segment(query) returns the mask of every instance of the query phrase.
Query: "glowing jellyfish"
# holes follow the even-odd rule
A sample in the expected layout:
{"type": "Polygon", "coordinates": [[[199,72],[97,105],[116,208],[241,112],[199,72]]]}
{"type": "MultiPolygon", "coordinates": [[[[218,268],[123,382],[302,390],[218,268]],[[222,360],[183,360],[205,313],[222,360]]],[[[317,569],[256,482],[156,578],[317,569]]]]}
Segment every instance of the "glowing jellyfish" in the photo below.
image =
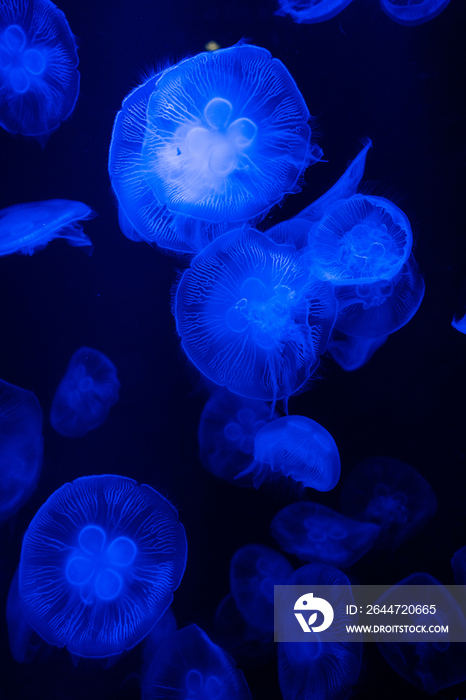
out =
{"type": "Polygon", "coordinates": [[[283,15],[287,14],[291,16],[295,22],[309,24],[322,22],[332,18],[338,14],[350,4],[353,0],[279,0],[280,10],[275,14],[283,15]]]}
{"type": "Polygon", "coordinates": [[[346,625],[356,623],[346,611],[346,606],[354,603],[348,578],[339,569],[316,563],[307,565],[295,571],[288,582],[291,585],[319,586],[319,595],[327,600],[331,600],[335,619],[325,632],[326,642],[321,641],[319,632],[312,632],[312,642],[278,642],[278,668],[280,688],[284,700],[343,700],[348,697],[351,689],[356,683],[360,673],[362,646],[361,641],[345,641],[346,625]]]}
{"type": "Polygon", "coordinates": [[[374,547],[395,549],[422,527],[436,513],[437,499],[429,484],[413,467],[398,460],[384,457],[375,457],[364,460],[351,471],[343,485],[341,493],[342,510],[347,515],[362,521],[375,523],[380,526],[380,531],[374,547]]]}
{"type": "Polygon", "coordinates": [[[347,199],[337,201],[327,209],[322,219],[314,225],[310,238],[310,262],[314,274],[321,279],[331,282],[335,285],[365,285],[392,278],[399,273],[410,255],[412,244],[412,233],[409,221],[404,213],[395,205],[385,198],[365,195],[355,195],[347,199]]]}
{"type": "Polygon", "coordinates": [[[336,330],[358,338],[376,338],[393,333],[411,320],[419,308],[424,297],[425,283],[412,254],[396,277],[389,280],[383,280],[370,284],[361,284],[349,286],[340,286],[335,288],[335,295],[337,299],[338,309],[335,325],[336,330]]]}
{"type": "Polygon", "coordinates": [[[43,452],[42,423],[42,411],[38,401],[34,394],[26,390],[0,380],[0,469],[1,473],[0,488],[0,521],[4,520],[17,511],[29,498],[36,486],[41,471],[43,452]]]}
{"type": "Polygon", "coordinates": [[[340,367],[346,371],[354,371],[364,366],[371,358],[375,351],[385,343],[387,339],[387,335],[380,336],[372,338],[359,338],[348,335],[336,329],[334,329],[328,345],[328,351],[332,358],[340,367]]]}
{"type": "Polygon", "coordinates": [[[73,247],[92,246],[92,242],[83,232],[79,221],[92,219],[96,214],[85,203],[68,200],[47,200],[45,201],[16,205],[0,210],[0,257],[14,253],[20,253],[32,255],[35,251],[46,247],[49,242],[56,238],[65,239],[73,247]]]}
{"type": "Polygon", "coordinates": [[[331,286],[312,280],[303,259],[294,247],[275,244],[254,229],[232,231],[214,241],[192,261],[191,266],[182,277],[176,293],[174,313],[183,348],[190,359],[208,379],[248,398],[274,401],[298,392],[318,366],[319,354],[325,347],[335,319],[336,303],[331,286]]]}
{"type": "Polygon", "coordinates": [[[219,647],[212,642],[202,629],[195,625],[191,625],[180,630],[170,637],[154,658],[142,685],[142,700],[251,700],[249,689],[241,671],[237,670],[232,659],[219,647]]]}
{"type": "Polygon", "coordinates": [[[273,632],[274,622],[273,606],[274,600],[274,585],[286,584],[293,571],[292,567],[283,555],[268,547],[257,544],[249,544],[236,551],[230,563],[230,588],[237,607],[248,624],[261,630],[273,632]]]}
{"type": "Polygon", "coordinates": [[[341,467],[338,449],[334,440],[328,431],[315,421],[303,416],[292,415],[280,418],[264,426],[256,435],[253,462],[239,477],[249,473],[254,473],[254,487],[259,487],[266,478],[282,475],[302,484],[303,488],[310,487],[320,491],[330,491],[338,483],[341,467]]]}
{"type": "Polygon", "coordinates": [[[44,145],[49,134],[56,129],[73,111],[78,96],[80,76],[77,69],[78,61],[75,41],[65,16],[50,0],[6,0],[0,4],[0,125],[7,131],[37,138],[44,145]]]}
{"type": "Polygon", "coordinates": [[[38,634],[50,644],[62,647],[79,656],[100,658],[116,655],[135,646],[146,636],[172,602],[173,592],[180,583],[186,564],[186,535],[175,508],[151,487],[122,476],[102,475],[80,478],[64,485],[52,494],[32,520],[24,537],[19,568],[19,592],[22,610],[28,622],[38,634]]]}
{"type": "Polygon", "coordinates": [[[320,562],[340,568],[348,567],[361,558],[373,545],[379,533],[379,526],[371,523],[362,523],[346,517],[331,509],[316,503],[306,502],[298,502],[285,507],[273,519],[271,525],[272,534],[282,548],[287,552],[297,555],[300,559],[311,562],[320,562]]]}
{"type": "Polygon", "coordinates": [[[464,334],[466,334],[466,314],[462,316],[461,317],[456,315],[454,317],[451,323],[452,326],[460,332],[464,334]]]}
{"type": "Polygon", "coordinates": [[[294,81],[283,64],[263,48],[241,44],[214,52],[206,52],[185,60],[153,76],[127,96],[115,120],[109,158],[109,174],[119,203],[120,223],[125,235],[183,253],[198,253],[214,238],[241,223],[259,220],[287,194],[298,191],[301,177],[307,165],[321,157],[321,151],[310,146],[309,112],[294,81]]]}
{"type": "Polygon", "coordinates": [[[401,25],[412,26],[418,25],[426,22],[434,18],[442,12],[449,4],[450,0],[380,0],[381,6],[385,13],[393,20],[401,25]]]}
{"type": "Polygon", "coordinates": [[[81,436],[101,425],[107,417],[111,406],[117,403],[120,384],[117,378],[117,370],[111,361],[99,351],[84,347],[78,350],[73,354],[65,374],[56,392],[52,405],[50,417],[51,423],[55,430],[66,437],[76,437],[81,436]]]}

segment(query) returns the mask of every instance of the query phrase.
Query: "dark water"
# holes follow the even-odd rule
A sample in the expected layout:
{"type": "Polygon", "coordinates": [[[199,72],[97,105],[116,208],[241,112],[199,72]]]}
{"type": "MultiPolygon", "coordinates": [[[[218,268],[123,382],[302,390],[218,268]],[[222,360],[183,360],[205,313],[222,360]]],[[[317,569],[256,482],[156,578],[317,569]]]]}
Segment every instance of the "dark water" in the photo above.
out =
{"type": "MultiPolygon", "coordinates": [[[[197,425],[205,398],[179,349],[170,307],[170,290],[182,263],[142,244],[133,243],[121,235],[107,173],[107,155],[113,121],[123,98],[149,68],[199,52],[212,39],[225,48],[243,37],[269,50],[288,67],[317,121],[318,139],[328,162],[315,165],[306,173],[304,189],[271,213],[274,222],[291,217],[330,187],[360,149],[359,137],[370,136],[373,141],[365,173],[374,193],[394,199],[410,216],[416,236],[415,255],[426,282],[426,297],[415,319],[389,339],[364,369],[347,374],[327,358],[311,391],[290,400],[290,412],[305,414],[324,425],[333,435],[341,452],[343,477],[360,460],[380,453],[410,463],[429,480],[439,499],[438,511],[428,526],[394,553],[370,553],[352,568],[361,583],[393,583],[416,571],[427,571],[445,583],[453,583],[450,559],[454,551],[466,544],[465,448],[466,337],[449,326],[466,280],[465,181],[465,9],[463,0],[452,0],[445,12],[428,24],[412,28],[399,26],[384,16],[376,0],[355,0],[341,15],[323,24],[298,26],[291,19],[274,16],[275,0],[198,1],[113,0],[64,0],[59,4],[79,42],[81,92],[73,115],[51,137],[46,148],[0,131],[1,180],[0,206],[54,198],[83,200],[100,214],[84,226],[95,247],[92,257],[59,241],[31,257],[17,255],[0,259],[0,377],[36,393],[44,412],[45,462],[37,491],[15,518],[2,528],[1,593],[3,610],[9,583],[18,562],[22,535],[34,513],[54,489],[77,476],[110,472],[130,476],[156,487],[178,507],[189,538],[188,567],[172,606],[180,626],[195,622],[208,628],[220,599],[228,592],[228,562],[236,548],[253,541],[273,546],[268,523],[287,500],[275,492],[241,490],[213,478],[198,460],[197,425]],[[80,439],[67,439],[52,430],[47,418],[55,390],[72,353],[83,344],[104,352],[116,364],[122,386],[119,399],[104,425],[80,439]]],[[[10,700],[60,699],[113,700],[139,698],[137,676],[142,662],[138,647],[108,671],[89,661],[74,667],[66,650],[53,650],[39,662],[24,667],[11,659],[3,619],[0,636],[0,697],[10,700]]],[[[392,672],[373,645],[366,645],[355,698],[426,697],[392,672]]],[[[280,699],[275,663],[245,672],[255,700],[280,699]]],[[[438,692],[446,700],[466,697],[466,684],[438,692]]],[[[339,486],[332,493],[315,495],[318,502],[338,508],[339,486]]]]}

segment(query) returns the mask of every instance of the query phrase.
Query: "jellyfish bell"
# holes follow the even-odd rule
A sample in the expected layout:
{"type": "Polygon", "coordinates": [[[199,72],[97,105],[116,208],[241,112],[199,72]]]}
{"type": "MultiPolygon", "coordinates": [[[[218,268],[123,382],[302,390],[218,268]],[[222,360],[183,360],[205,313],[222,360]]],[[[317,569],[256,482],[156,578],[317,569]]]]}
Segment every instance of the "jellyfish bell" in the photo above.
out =
{"type": "Polygon", "coordinates": [[[279,0],[280,9],[275,14],[282,15],[289,14],[296,23],[314,24],[328,20],[334,17],[347,7],[353,0],[279,0]]]}
{"type": "Polygon", "coordinates": [[[407,26],[415,26],[429,21],[439,15],[449,4],[450,0],[419,0],[415,3],[410,0],[379,0],[383,10],[390,18],[399,24],[407,26]]]}

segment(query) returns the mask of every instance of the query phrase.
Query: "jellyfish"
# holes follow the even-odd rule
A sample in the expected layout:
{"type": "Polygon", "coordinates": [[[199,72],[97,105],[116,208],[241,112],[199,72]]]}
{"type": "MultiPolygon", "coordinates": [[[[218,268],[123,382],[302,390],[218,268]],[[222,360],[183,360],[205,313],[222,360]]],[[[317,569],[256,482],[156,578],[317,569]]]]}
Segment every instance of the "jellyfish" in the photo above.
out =
{"type": "Polygon", "coordinates": [[[375,543],[375,547],[396,549],[408,538],[415,534],[436,513],[437,499],[430,485],[413,467],[398,460],[385,457],[375,457],[364,460],[351,471],[343,485],[341,496],[342,511],[350,517],[366,522],[372,522],[380,526],[380,531],[375,543]]]}
{"type": "Polygon", "coordinates": [[[236,551],[232,558],[230,565],[230,589],[237,607],[243,617],[249,625],[263,631],[272,632],[274,628],[274,616],[273,612],[274,594],[274,586],[287,583],[293,571],[292,567],[283,555],[268,547],[258,544],[249,544],[236,551]]]}
{"type": "Polygon", "coordinates": [[[464,314],[464,315],[460,317],[456,315],[454,317],[451,323],[451,324],[455,329],[464,334],[466,334],[466,314],[464,314]]]}
{"type": "Polygon", "coordinates": [[[418,25],[426,22],[434,18],[442,12],[448,5],[451,0],[380,0],[381,6],[384,12],[393,20],[401,25],[412,26],[418,25]]]}
{"type": "Polygon", "coordinates": [[[335,511],[325,506],[310,502],[298,502],[285,507],[277,513],[271,524],[271,531],[273,536],[279,544],[286,552],[294,554],[303,560],[311,562],[319,562],[340,568],[345,568],[350,566],[362,557],[373,545],[379,533],[380,527],[372,523],[362,523],[346,517],[335,511]]]}
{"type": "Polygon", "coordinates": [[[0,125],[8,131],[34,137],[44,146],[50,133],[59,127],[61,122],[68,118],[74,108],[79,92],[80,75],[77,69],[78,61],[75,41],[65,16],[50,0],[6,0],[0,4],[0,125]]]}
{"type": "Polygon", "coordinates": [[[43,201],[16,205],[0,210],[0,256],[19,253],[32,255],[35,251],[44,248],[52,240],[58,238],[66,239],[69,245],[76,247],[92,246],[92,242],[83,232],[79,221],[93,219],[96,215],[85,203],[68,200],[47,200],[43,201]]]}
{"type": "Polygon", "coordinates": [[[357,338],[377,338],[391,334],[405,325],[411,320],[419,308],[424,297],[425,285],[412,254],[398,274],[390,280],[380,280],[371,284],[362,284],[354,286],[340,286],[335,288],[335,295],[337,299],[338,309],[335,325],[335,329],[357,338]]]}
{"type": "MultiPolygon", "coordinates": [[[[278,642],[278,669],[280,689],[284,700],[345,700],[358,679],[361,665],[362,642],[353,640],[347,641],[346,624],[354,624],[357,620],[348,615],[346,606],[354,603],[348,578],[339,570],[324,564],[313,563],[296,570],[288,582],[291,585],[319,586],[319,596],[331,602],[334,612],[334,619],[331,625],[325,632],[325,642],[319,632],[312,632],[312,642],[278,642]]],[[[296,624],[295,620],[290,616],[291,623],[296,624]]]]}
{"type": "Polygon", "coordinates": [[[129,478],[113,475],[84,476],[61,487],[53,493],[35,515],[24,536],[19,567],[19,592],[21,607],[28,623],[49,644],[67,648],[73,655],[94,658],[112,657],[132,648],[147,635],[169,606],[183,575],[186,563],[186,536],[176,510],[166,499],[148,485],[140,484],[129,478]]]}
{"type": "Polygon", "coordinates": [[[42,420],[42,411],[38,401],[34,394],[0,379],[0,468],[1,472],[0,489],[0,521],[4,520],[21,508],[35,489],[41,472],[43,453],[42,420]]]}
{"type": "Polygon", "coordinates": [[[120,384],[117,378],[116,369],[112,362],[101,352],[87,347],[82,347],[73,354],[65,374],[56,392],[51,409],[50,420],[54,429],[61,434],[68,437],[77,437],[82,436],[101,425],[107,417],[110,409],[118,400],[120,384]]]}
{"type": "Polygon", "coordinates": [[[331,286],[312,279],[300,253],[292,246],[278,245],[253,229],[231,231],[214,241],[192,261],[190,268],[183,275],[176,292],[174,314],[183,349],[199,370],[213,382],[247,398],[275,401],[282,398],[286,400],[305,385],[318,365],[320,353],[324,351],[334,323],[336,304],[331,286]]]}
{"type": "Polygon", "coordinates": [[[328,345],[328,351],[333,360],[338,364],[346,371],[353,371],[361,368],[369,361],[376,350],[386,342],[388,336],[384,335],[372,338],[359,338],[348,335],[336,329],[334,329],[328,345]]]}
{"type": "MultiPolygon", "coordinates": [[[[272,412],[270,407],[266,402],[251,400],[232,393],[225,388],[220,388],[214,392],[205,406],[202,413],[199,426],[198,437],[200,448],[200,457],[204,467],[217,476],[223,478],[232,483],[241,484],[241,480],[235,481],[235,477],[248,466],[251,460],[254,450],[254,439],[256,434],[265,424],[279,417],[277,411],[272,412]]],[[[250,479],[245,481],[244,485],[253,485],[250,479]]]]}
{"type": "Polygon", "coordinates": [[[240,478],[249,473],[254,473],[254,485],[257,489],[267,477],[280,476],[290,477],[294,481],[302,484],[303,488],[310,487],[320,491],[328,491],[334,488],[339,480],[341,467],[338,449],[334,440],[328,431],[315,421],[304,416],[292,415],[280,418],[264,426],[256,435],[254,446],[254,459],[248,468],[236,478],[240,478]]]}
{"type": "Polygon", "coordinates": [[[439,690],[456,684],[466,680],[466,643],[457,640],[466,638],[466,621],[463,610],[451,594],[438,580],[426,573],[415,573],[398,583],[383,594],[376,602],[381,606],[398,605],[402,602],[414,602],[418,605],[430,607],[435,600],[436,612],[423,615],[409,614],[409,605],[407,614],[403,614],[403,625],[448,625],[448,639],[457,639],[454,643],[436,638],[431,641],[413,642],[377,642],[377,646],[387,662],[400,676],[427,693],[433,695],[439,690]],[[416,593],[413,599],[408,601],[406,595],[400,600],[399,586],[412,586],[416,586],[416,593]],[[435,598],[432,593],[432,586],[436,587],[435,598]]]}
{"type": "Polygon", "coordinates": [[[396,205],[385,198],[358,194],[346,199],[337,201],[327,208],[324,215],[314,226],[311,231],[309,260],[312,271],[318,278],[329,281],[336,285],[366,285],[383,280],[389,280],[398,274],[410,255],[412,244],[412,232],[408,218],[396,205]]]}
{"type": "Polygon", "coordinates": [[[280,10],[275,14],[282,15],[289,14],[296,23],[302,23],[311,24],[325,21],[334,17],[347,7],[353,0],[279,0],[280,10]]]}
{"type": "Polygon", "coordinates": [[[123,232],[130,238],[140,239],[178,253],[198,253],[215,237],[243,223],[259,220],[287,194],[299,191],[299,184],[306,166],[321,158],[321,150],[310,145],[309,112],[294,81],[283,64],[263,48],[241,44],[218,51],[202,53],[161,71],[131,92],[125,99],[115,121],[109,155],[109,175],[118,201],[123,232]]]}
{"type": "Polygon", "coordinates": [[[466,585],[466,546],[456,551],[453,556],[451,562],[454,574],[454,579],[456,584],[462,586],[466,585]]]}
{"type": "Polygon", "coordinates": [[[178,631],[168,639],[154,658],[142,685],[142,700],[251,700],[250,692],[242,672],[236,668],[232,659],[219,647],[213,643],[202,629],[193,624],[178,631]]]}

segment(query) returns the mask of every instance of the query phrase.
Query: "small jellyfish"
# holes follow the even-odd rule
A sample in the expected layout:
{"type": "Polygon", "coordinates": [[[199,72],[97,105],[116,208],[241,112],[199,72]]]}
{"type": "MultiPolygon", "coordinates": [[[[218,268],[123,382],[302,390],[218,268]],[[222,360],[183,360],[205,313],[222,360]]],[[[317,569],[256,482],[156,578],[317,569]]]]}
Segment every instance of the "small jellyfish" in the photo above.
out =
{"type": "Polygon", "coordinates": [[[99,351],[84,347],[78,350],[73,354],[65,374],[56,392],[51,409],[50,420],[54,429],[61,434],[68,437],[77,437],[82,436],[101,425],[107,417],[110,409],[118,400],[120,384],[117,378],[117,370],[111,361],[99,351]]]}
{"type": "Polygon", "coordinates": [[[302,23],[311,24],[325,21],[334,17],[347,7],[353,0],[279,0],[280,10],[275,14],[282,15],[289,14],[296,23],[302,23]]]}
{"type": "MultiPolygon", "coordinates": [[[[223,387],[213,393],[202,412],[199,426],[198,437],[200,448],[200,457],[204,467],[217,476],[235,484],[242,485],[239,480],[235,481],[235,477],[246,468],[252,459],[255,435],[265,424],[279,417],[276,412],[272,412],[270,407],[266,402],[247,399],[231,392],[223,387]]],[[[253,485],[249,481],[243,485],[253,485]]]]}
{"type": "Polygon", "coordinates": [[[370,284],[363,284],[352,286],[340,286],[335,288],[335,295],[337,299],[338,307],[335,328],[344,333],[359,338],[378,338],[392,333],[404,326],[411,320],[419,308],[424,297],[425,285],[412,254],[399,273],[390,280],[383,280],[370,284]]]}
{"type": "Polygon", "coordinates": [[[293,572],[293,568],[283,555],[268,547],[257,544],[249,544],[236,551],[232,558],[230,565],[230,589],[238,609],[248,624],[260,630],[272,632],[274,628],[274,586],[288,583],[288,580],[293,572]]]}
{"type": "Polygon", "coordinates": [[[78,96],[80,79],[75,41],[65,16],[50,0],[6,0],[0,4],[0,125],[9,132],[35,137],[43,146],[51,133],[72,113],[78,96]]]}
{"type": "Polygon", "coordinates": [[[267,477],[280,476],[290,477],[294,481],[302,484],[303,488],[310,487],[320,491],[328,491],[334,488],[339,480],[341,467],[338,449],[334,440],[328,431],[315,421],[304,416],[290,415],[278,419],[264,426],[256,435],[254,449],[254,461],[239,477],[249,473],[254,473],[254,485],[257,489],[267,477]]]}
{"type": "Polygon", "coordinates": [[[386,342],[388,336],[384,335],[372,338],[359,338],[348,335],[336,329],[334,329],[328,345],[328,351],[333,360],[345,371],[353,371],[359,369],[369,362],[376,350],[386,342]]]}
{"type": "Polygon", "coordinates": [[[273,401],[288,397],[301,389],[318,366],[320,352],[324,351],[335,320],[336,304],[331,286],[312,279],[300,253],[292,246],[278,245],[253,229],[231,231],[214,241],[192,261],[190,268],[183,275],[176,292],[174,314],[183,349],[197,368],[213,382],[245,397],[273,401]]]}
{"type": "Polygon", "coordinates": [[[398,460],[384,457],[375,457],[364,460],[351,471],[343,485],[341,496],[342,511],[348,516],[366,522],[372,522],[380,526],[380,531],[375,544],[375,548],[397,548],[423,526],[436,513],[437,499],[430,485],[413,467],[398,460]]]}
{"type": "Polygon", "coordinates": [[[401,25],[412,26],[418,25],[426,22],[434,18],[442,12],[449,4],[450,0],[380,0],[381,6],[385,13],[393,20],[401,25]]]}
{"type": "Polygon", "coordinates": [[[325,212],[324,216],[313,227],[310,237],[309,263],[313,273],[319,278],[331,282],[335,285],[366,285],[383,280],[389,280],[399,273],[410,255],[412,244],[412,233],[410,223],[406,216],[396,205],[384,198],[357,194],[350,198],[334,202],[325,212]]]}
{"type": "Polygon", "coordinates": [[[35,251],[44,248],[52,240],[58,238],[66,239],[69,245],[76,247],[92,246],[92,242],[83,232],[79,221],[93,219],[96,215],[85,203],[68,200],[47,200],[43,201],[16,205],[0,210],[0,256],[19,253],[32,255],[35,251]]]}
{"type": "Polygon", "coordinates": [[[452,326],[460,332],[464,334],[466,334],[466,314],[461,317],[455,315],[451,323],[452,326]]]}
{"type": "Polygon", "coordinates": [[[0,488],[0,521],[4,520],[17,511],[29,498],[35,488],[41,472],[43,453],[42,421],[43,415],[38,401],[34,394],[26,390],[0,380],[0,469],[1,473],[0,488]]]}
{"type": "Polygon", "coordinates": [[[240,44],[225,49],[203,53],[182,61],[150,78],[127,96],[115,121],[109,155],[109,174],[119,205],[121,226],[126,236],[146,241],[172,251],[191,254],[199,252],[212,240],[230,228],[260,219],[287,194],[298,191],[302,174],[309,163],[322,157],[320,150],[310,146],[309,112],[293,79],[283,64],[263,48],[240,44]]]}
{"type": "Polygon", "coordinates": [[[279,544],[286,552],[297,555],[300,559],[311,562],[319,562],[340,568],[349,567],[363,556],[373,545],[379,533],[380,527],[372,523],[362,523],[344,516],[325,506],[310,502],[298,502],[285,507],[273,519],[271,525],[271,533],[279,544]]]}
{"type": "Polygon", "coordinates": [[[169,606],[184,573],[187,549],[185,532],[174,507],[151,487],[128,478],[114,475],[100,475],[80,478],[64,485],[53,493],[32,519],[24,537],[19,568],[19,594],[22,609],[28,623],[49,644],[67,648],[73,655],[100,658],[117,655],[134,647],[147,635],[169,606]]]}
{"type": "Polygon", "coordinates": [[[242,672],[236,668],[232,659],[219,647],[212,642],[202,629],[193,624],[178,631],[166,640],[162,649],[158,651],[142,683],[142,700],[251,700],[250,692],[242,672]]]}

